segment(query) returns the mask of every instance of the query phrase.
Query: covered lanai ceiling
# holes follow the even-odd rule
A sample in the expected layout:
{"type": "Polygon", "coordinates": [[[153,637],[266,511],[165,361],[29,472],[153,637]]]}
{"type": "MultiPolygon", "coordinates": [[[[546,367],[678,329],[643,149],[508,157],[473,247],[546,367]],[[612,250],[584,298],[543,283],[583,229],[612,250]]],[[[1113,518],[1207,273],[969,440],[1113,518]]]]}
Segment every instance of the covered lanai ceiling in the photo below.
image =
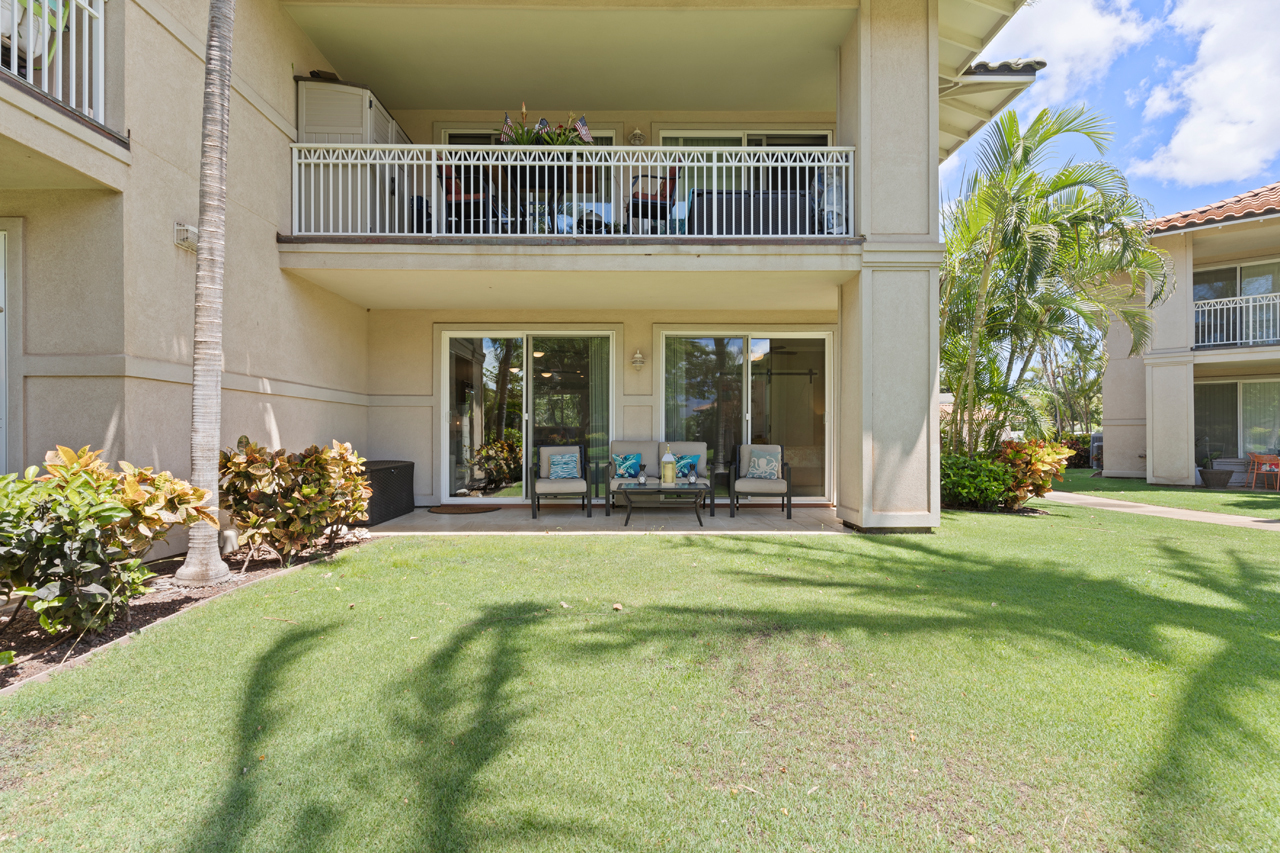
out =
{"type": "MultiPolygon", "coordinates": [[[[745,0],[693,8],[665,0],[597,0],[588,7],[561,2],[525,6],[514,0],[498,5],[452,0],[392,0],[374,5],[341,0],[284,0],[285,8],[344,78],[370,85],[390,109],[513,110],[523,101],[536,109],[570,108],[576,111],[626,110],[835,112],[839,45],[857,18],[857,0],[810,0],[785,6],[745,0]]],[[[940,159],[945,159],[1034,81],[1039,62],[974,64],[976,58],[1026,0],[939,0],[939,91],[940,159]]]]}

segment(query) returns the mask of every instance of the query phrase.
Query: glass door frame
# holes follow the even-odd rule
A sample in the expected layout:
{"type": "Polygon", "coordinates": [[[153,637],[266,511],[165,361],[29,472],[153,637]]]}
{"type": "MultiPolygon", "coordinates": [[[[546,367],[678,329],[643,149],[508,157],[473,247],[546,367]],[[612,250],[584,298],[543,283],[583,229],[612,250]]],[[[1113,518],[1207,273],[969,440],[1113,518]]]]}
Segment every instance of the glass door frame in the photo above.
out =
{"type": "MultiPolygon", "coordinates": [[[[1243,413],[1244,399],[1244,390],[1243,386],[1247,384],[1274,383],[1280,382],[1280,376],[1261,377],[1255,376],[1246,378],[1227,378],[1209,377],[1193,380],[1193,386],[1207,385],[1232,385],[1237,387],[1236,411],[1237,445],[1238,459],[1247,459],[1247,454],[1243,413]]],[[[1194,400],[1193,396],[1193,413],[1192,434],[1193,446],[1195,441],[1194,400]]]]}
{"type": "MultiPolygon", "coordinates": [[[[618,356],[617,349],[617,331],[609,329],[566,329],[561,326],[548,329],[522,327],[506,328],[483,327],[478,329],[450,328],[441,330],[437,387],[439,439],[436,443],[439,469],[437,484],[442,504],[472,504],[525,505],[529,504],[528,454],[532,423],[533,382],[529,378],[533,337],[605,337],[609,340],[608,383],[609,440],[613,440],[615,434],[618,356]],[[523,343],[523,362],[526,373],[522,395],[522,495],[518,497],[494,497],[484,498],[458,497],[451,494],[449,461],[450,399],[451,343],[452,339],[473,339],[478,338],[520,338],[523,343]]],[[[555,503],[551,498],[545,503],[555,503]]]]}
{"type": "Polygon", "coordinates": [[[820,339],[824,341],[825,385],[824,438],[824,483],[822,496],[795,497],[793,502],[824,505],[834,503],[835,414],[838,410],[835,398],[835,374],[834,331],[811,330],[757,329],[746,331],[738,327],[700,327],[689,329],[655,329],[659,335],[655,397],[659,413],[658,435],[660,441],[665,440],[667,427],[666,418],[666,355],[668,338],[743,338],[742,386],[743,390],[742,423],[742,435],[749,438],[751,423],[751,345],[753,339],[779,339],[783,338],[820,339]]]}

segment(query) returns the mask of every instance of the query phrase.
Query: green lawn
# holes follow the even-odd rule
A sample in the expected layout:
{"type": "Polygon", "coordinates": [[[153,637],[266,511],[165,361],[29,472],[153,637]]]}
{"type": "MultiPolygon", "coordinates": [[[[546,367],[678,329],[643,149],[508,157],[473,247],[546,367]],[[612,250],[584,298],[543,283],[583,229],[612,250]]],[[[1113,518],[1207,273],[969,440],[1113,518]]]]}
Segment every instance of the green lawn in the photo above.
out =
{"type": "Polygon", "coordinates": [[[1151,485],[1140,479],[1093,478],[1088,469],[1074,469],[1064,472],[1064,482],[1053,484],[1057,490],[1154,505],[1265,518],[1280,518],[1280,494],[1273,490],[1244,491],[1240,490],[1210,490],[1199,488],[1151,485]]]}
{"type": "Polygon", "coordinates": [[[947,513],[940,534],[928,536],[563,536],[383,540],[216,600],[64,674],[0,701],[0,846],[9,851],[709,851],[1273,851],[1280,848],[1280,581],[1274,534],[1041,504],[1051,515],[1036,517],[947,513]]]}

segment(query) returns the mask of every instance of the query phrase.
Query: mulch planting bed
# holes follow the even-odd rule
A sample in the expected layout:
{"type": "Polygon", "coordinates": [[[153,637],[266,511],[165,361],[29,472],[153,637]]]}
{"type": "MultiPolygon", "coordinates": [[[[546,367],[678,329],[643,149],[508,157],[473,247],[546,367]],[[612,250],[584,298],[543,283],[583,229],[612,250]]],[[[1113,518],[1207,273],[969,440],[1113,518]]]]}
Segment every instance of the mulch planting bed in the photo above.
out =
{"type": "MultiPolygon", "coordinates": [[[[23,606],[6,618],[0,618],[0,650],[12,650],[15,654],[15,664],[0,668],[0,689],[55,667],[65,660],[74,661],[92,650],[143,628],[165,617],[187,609],[211,597],[281,571],[288,567],[273,556],[252,559],[242,573],[247,551],[243,549],[223,557],[232,570],[231,578],[216,586],[193,588],[174,585],[173,576],[182,564],[183,556],[169,557],[147,565],[157,576],[146,582],[152,591],[131,600],[127,619],[123,614],[101,634],[86,634],[77,641],[75,632],[65,631],[57,637],[48,634],[40,627],[37,615],[23,606]]],[[[349,532],[339,540],[336,550],[340,551],[368,540],[371,536],[366,530],[357,529],[349,532]]],[[[293,559],[293,566],[325,558],[330,552],[324,546],[301,553],[293,559]]]]}

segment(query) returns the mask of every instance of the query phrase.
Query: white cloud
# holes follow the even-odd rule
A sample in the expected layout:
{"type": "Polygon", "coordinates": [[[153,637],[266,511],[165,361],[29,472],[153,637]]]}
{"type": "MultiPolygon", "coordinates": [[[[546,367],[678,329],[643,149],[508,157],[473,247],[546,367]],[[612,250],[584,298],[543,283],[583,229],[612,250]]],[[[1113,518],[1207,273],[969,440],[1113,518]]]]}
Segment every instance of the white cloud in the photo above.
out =
{"type": "Polygon", "coordinates": [[[1018,57],[1044,59],[1048,64],[1035,83],[1018,101],[1019,113],[1026,113],[1072,101],[1081,91],[1105,79],[1116,59],[1127,50],[1146,41],[1156,26],[1131,7],[1130,0],[1043,0],[1023,8],[995,38],[982,57],[994,61],[1018,57]]]}
{"type": "Polygon", "coordinates": [[[1150,159],[1131,164],[1130,172],[1190,187],[1261,176],[1280,153],[1280,54],[1275,47],[1280,30],[1280,17],[1276,0],[1180,0],[1169,16],[1168,23],[1181,34],[1200,43],[1193,63],[1174,69],[1166,82],[1153,88],[1143,114],[1149,120],[1176,113],[1183,113],[1169,141],[1155,151],[1150,159]]]}

